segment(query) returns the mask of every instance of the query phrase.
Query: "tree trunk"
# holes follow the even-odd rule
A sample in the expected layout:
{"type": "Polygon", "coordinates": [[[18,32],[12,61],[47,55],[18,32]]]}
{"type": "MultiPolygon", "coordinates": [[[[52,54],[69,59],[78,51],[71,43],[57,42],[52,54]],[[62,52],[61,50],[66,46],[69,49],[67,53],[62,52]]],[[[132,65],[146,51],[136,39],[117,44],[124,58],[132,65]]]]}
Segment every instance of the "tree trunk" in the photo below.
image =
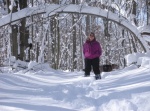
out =
{"type": "MultiPolygon", "coordinates": [[[[76,26],[74,26],[73,29],[73,69],[76,69],[77,67],[76,54],[76,26]]],[[[72,19],[73,23],[74,25],[75,23],[74,19],[75,20],[74,16],[73,15],[73,21],[72,19]]]]}
{"type": "Polygon", "coordinates": [[[51,52],[52,62],[52,68],[56,69],[56,63],[55,59],[56,57],[56,43],[55,30],[55,23],[56,25],[55,17],[52,17],[50,20],[51,33],[51,37],[52,43],[51,44],[51,48],[52,54],[51,52]]]}
{"type": "MultiPolygon", "coordinates": [[[[21,60],[25,60],[29,61],[30,59],[29,54],[27,58],[25,56],[25,52],[24,54],[25,49],[29,46],[28,42],[29,36],[29,31],[25,29],[27,28],[25,27],[26,25],[26,18],[24,18],[21,20],[20,33],[20,54],[19,59],[21,60]]],[[[19,0],[19,3],[20,9],[26,8],[27,6],[27,0],[19,0]]]]}
{"type": "MultiPolygon", "coordinates": [[[[72,57],[73,63],[73,70],[77,68],[77,64],[76,55],[76,26],[73,27],[73,59],[72,57]]],[[[74,26],[75,23],[75,18],[72,14],[72,23],[74,26]]],[[[74,5],[76,2],[76,0],[71,1],[73,2],[74,5]]]]}
{"type": "Polygon", "coordinates": [[[8,11],[9,14],[10,12],[9,6],[10,4],[9,0],[6,0],[6,4],[8,11]]]}
{"type": "Polygon", "coordinates": [[[150,23],[150,0],[146,0],[147,8],[147,25],[149,25],[150,23]]]}
{"type": "Polygon", "coordinates": [[[52,0],[52,3],[59,4],[59,0],[52,0]]]}
{"type": "MultiPolygon", "coordinates": [[[[55,18],[55,15],[53,18],[52,16],[50,20],[50,24],[51,30],[50,28],[51,32],[51,39],[52,37],[51,41],[52,40],[51,47],[51,51],[52,55],[51,53],[52,60],[51,58],[52,62],[52,68],[57,69],[58,69],[59,64],[60,50],[60,43],[59,39],[60,41],[59,28],[57,22],[55,18]]],[[[59,4],[59,0],[52,0],[51,3],[59,4]]]]}
{"type": "Polygon", "coordinates": [[[17,31],[18,26],[16,25],[12,25],[12,30],[11,43],[12,45],[11,50],[12,52],[12,56],[16,56],[14,57],[18,58],[18,44],[17,40],[18,42],[17,37],[18,29],[17,31]]]}
{"type": "MultiPolygon", "coordinates": [[[[11,34],[11,39],[10,40],[11,40],[11,44],[12,44],[11,51],[12,51],[12,56],[15,56],[16,58],[18,58],[18,40],[17,40],[18,26],[17,25],[11,25],[11,28],[12,28],[12,34],[11,34]]],[[[13,6],[12,13],[17,12],[17,9],[16,6],[13,6]]],[[[7,0],[7,2],[8,3],[7,6],[10,5],[8,0],[7,0]]],[[[10,10],[8,9],[8,12],[10,12],[10,10]]],[[[10,18],[10,19],[12,19],[10,18]]],[[[12,5],[12,4],[11,4],[12,5]]],[[[11,21],[11,20],[10,20],[11,21]]]]}
{"type": "Polygon", "coordinates": [[[24,54],[25,49],[29,46],[28,42],[29,36],[28,32],[29,33],[28,29],[27,31],[25,27],[26,25],[26,19],[24,19],[26,18],[22,19],[20,29],[20,58],[18,59],[22,60],[26,60],[30,58],[25,58],[25,52],[24,54]]]}
{"type": "Polygon", "coordinates": [[[86,20],[86,35],[88,36],[90,33],[90,17],[91,16],[87,15],[86,20]]]}
{"type": "Polygon", "coordinates": [[[136,2],[133,0],[132,3],[133,7],[132,5],[133,9],[132,7],[133,20],[135,25],[137,25],[136,16],[136,2]]]}
{"type": "MultiPolygon", "coordinates": [[[[56,23],[57,21],[55,28],[56,26],[56,36],[54,37],[57,37],[57,54],[56,57],[57,55],[56,59],[57,57],[56,62],[56,69],[59,69],[60,55],[60,38],[59,25],[59,20],[56,20],[56,23]]],[[[58,17],[60,15],[55,16],[58,17]]]]}

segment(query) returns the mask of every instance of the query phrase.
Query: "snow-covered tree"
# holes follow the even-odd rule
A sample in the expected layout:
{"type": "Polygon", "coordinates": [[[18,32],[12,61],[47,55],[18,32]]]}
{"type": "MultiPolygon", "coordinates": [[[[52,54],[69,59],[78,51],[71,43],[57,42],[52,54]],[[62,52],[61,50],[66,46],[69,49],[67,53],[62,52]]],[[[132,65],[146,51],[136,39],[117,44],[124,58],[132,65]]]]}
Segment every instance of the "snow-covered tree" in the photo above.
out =
{"type": "MultiPolygon", "coordinates": [[[[26,8],[30,9],[31,7],[36,8],[31,15],[27,16],[16,21],[1,27],[1,42],[1,46],[4,50],[0,52],[5,52],[6,55],[10,54],[21,60],[26,61],[26,60],[31,61],[31,60],[40,63],[49,62],[50,66],[56,69],[60,69],[69,70],[79,69],[79,70],[83,68],[83,63],[82,46],[87,37],[90,32],[95,32],[96,37],[98,41],[102,44],[103,52],[100,63],[101,65],[106,64],[116,64],[120,66],[126,65],[123,63],[125,55],[131,53],[144,51],[143,46],[135,33],[134,33],[127,27],[121,25],[122,17],[127,21],[134,24],[134,25],[139,26],[146,24],[145,20],[150,21],[148,20],[149,12],[145,11],[146,3],[144,0],[140,1],[132,0],[98,0],[100,1],[94,0],[39,0],[15,0],[7,1],[5,5],[8,7],[10,5],[8,14],[12,11],[13,14],[12,9],[15,9],[15,12],[20,12],[20,10],[26,8]],[[50,4],[58,4],[63,10],[70,4],[75,4],[81,6],[80,10],[86,6],[97,7],[101,9],[103,14],[103,10],[108,12],[106,17],[83,13],[78,12],[76,13],[60,12],[56,13],[54,9],[52,12],[42,13],[37,13],[42,10],[46,10],[50,4]],[[118,16],[120,21],[116,22],[112,20],[107,16],[111,13],[114,13],[118,16]],[[11,37],[12,42],[11,42],[10,46],[8,41],[11,37]],[[10,32],[10,31],[10,24],[14,26],[10,32]],[[46,14],[50,14],[46,18],[46,14]],[[7,47],[12,47],[11,50],[7,47]],[[51,15],[54,12],[55,14],[51,15]],[[14,8],[10,7],[14,6],[14,8]]],[[[7,58],[8,56],[3,57],[7,58]]]]}

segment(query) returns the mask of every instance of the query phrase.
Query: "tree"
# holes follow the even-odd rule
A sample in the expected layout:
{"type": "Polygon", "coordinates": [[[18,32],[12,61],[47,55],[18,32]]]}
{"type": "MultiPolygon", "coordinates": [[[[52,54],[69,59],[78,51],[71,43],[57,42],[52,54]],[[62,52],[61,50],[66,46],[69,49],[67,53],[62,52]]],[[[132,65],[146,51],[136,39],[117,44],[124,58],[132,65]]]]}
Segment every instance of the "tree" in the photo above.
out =
{"type": "MultiPolygon", "coordinates": [[[[18,31],[18,27],[15,23],[14,25],[11,25],[12,30],[11,39],[10,38],[12,46],[11,48],[12,54],[13,57],[14,55],[17,59],[18,55],[18,41],[17,37],[19,37],[17,35],[18,31]]],[[[18,2],[16,1],[15,0],[13,4],[11,1],[12,10],[11,8],[11,13],[17,12],[17,10],[18,2]]],[[[9,11],[10,13],[10,9],[8,9],[9,11]]],[[[8,2],[8,1],[7,0],[7,2],[8,2]]]]}
{"type": "MultiPolygon", "coordinates": [[[[59,17],[59,14],[56,15],[52,17],[51,16],[50,23],[51,30],[52,34],[51,32],[52,42],[51,47],[52,51],[51,58],[52,56],[52,61],[53,65],[51,66],[55,69],[58,69],[59,65],[60,57],[60,37],[59,33],[60,35],[59,30],[59,21],[55,18],[59,17]]],[[[59,0],[52,0],[52,3],[59,4],[59,0]]]]}
{"type": "MultiPolygon", "coordinates": [[[[20,29],[20,50],[19,59],[22,60],[27,60],[28,59],[29,61],[29,57],[27,58],[25,58],[25,53],[24,52],[29,45],[28,42],[29,36],[28,32],[29,33],[27,29],[26,28],[26,18],[23,18],[21,21],[20,26],[21,24],[20,29]]],[[[19,3],[20,9],[26,8],[27,6],[27,0],[19,0],[19,3]]]]}
{"type": "MultiPolygon", "coordinates": [[[[76,32],[77,34],[76,29],[76,25],[74,26],[73,27],[73,59],[72,57],[73,63],[73,69],[72,67],[73,70],[77,68],[76,54],[76,32]]],[[[72,16],[72,24],[74,25],[75,23],[75,18],[76,17],[72,16]]],[[[76,0],[72,0],[72,3],[75,4],[76,2],[76,0]]]]}
{"type": "MultiPolygon", "coordinates": [[[[20,55],[19,59],[26,60],[30,61],[30,58],[38,62],[42,61],[43,62],[47,61],[55,69],[66,69],[73,70],[82,68],[81,63],[84,59],[82,55],[82,45],[91,31],[94,31],[97,39],[99,42],[100,40],[103,47],[103,56],[100,63],[105,65],[107,59],[109,63],[113,61],[116,63],[120,64],[123,57],[126,54],[139,51],[138,41],[133,33],[126,29],[126,25],[123,29],[121,24],[119,24],[123,22],[120,18],[120,23],[114,23],[116,22],[110,20],[109,16],[107,17],[102,16],[102,17],[84,13],[80,14],[74,13],[75,12],[70,13],[62,11],[53,15],[49,14],[50,16],[46,18],[43,13],[37,14],[32,15],[17,21],[13,22],[14,27],[12,28],[13,32],[11,36],[12,40],[12,54],[17,57],[17,54],[21,54],[20,55]],[[32,45],[33,47],[31,51],[27,50],[29,45],[32,45]],[[32,44],[28,44],[28,39],[32,39],[32,44]],[[26,53],[25,54],[25,50],[31,52],[31,55],[26,53]],[[124,50],[124,53],[120,52],[124,50]],[[20,39],[18,42],[18,37],[20,39]],[[16,40],[18,43],[16,45],[16,40]],[[45,37],[45,39],[42,38],[45,37]]],[[[115,0],[109,0],[109,3],[107,0],[99,1],[83,0],[85,1],[75,0],[65,0],[65,4],[79,4],[82,8],[86,7],[85,5],[102,8],[101,10],[106,10],[111,13],[107,14],[115,13],[121,18],[122,12],[128,11],[128,19],[133,15],[137,17],[139,6],[136,6],[137,2],[130,0],[125,0],[121,1],[115,0]],[[124,6],[123,3],[127,3],[124,6]],[[114,4],[110,3],[114,2],[114,4]],[[116,4],[116,6],[112,5],[116,4]],[[122,7],[123,4],[123,8],[122,7]]],[[[12,10],[18,11],[18,6],[20,6],[20,9],[27,7],[27,3],[31,2],[29,7],[36,6],[39,10],[43,9],[47,9],[47,4],[52,3],[56,4],[61,3],[63,5],[59,5],[64,7],[60,9],[64,9],[68,6],[63,4],[64,2],[60,2],[60,0],[41,0],[43,1],[37,0],[17,0],[19,5],[12,10]],[[45,7],[39,7],[39,5],[43,6],[45,7]],[[46,5],[44,6],[45,2],[46,5]]],[[[134,23],[139,22],[137,18],[133,18],[135,19],[134,23]]],[[[146,16],[144,20],[146,20],[149,22],[146,16]]],[[[143,12],[145,13],[145,9],[143,12]]],[[[149,18],[149,14],[147,17],[149,18]]],[[[2,28],[5,29],[5,27],[2,28]]],[[[4,34],[7,35],[7,33],[4,34]]]]}
{"type": "Polygon", "coordinates": [[[9,0],[6,0],[6,4],[8,12],[9,13],[10,13],[10,9],[9,8],[10,4],[9,0]]]}
{"type": "Polygon", "coordinates": [[[150,0],[146,0],[147,8],[147,25],[150,24],[150,0]]]}
{"type": "MultiPolygon", "coordinates": [[[[21,60],[25,60],[25,59],[24,55],[25,57],[24,51],[28,46],[28,32],[25,27],[26,25],[26,20],[25,18],[21,20],[20,19],[20,24],[17,24],[11,25],[12,29],[11,40],[10,38],[12,46],[11,48],[12,54],[12,55],[21,60]],[[20,50],[19,48],[20,46],[20,50]]],[[[18,6],[20,6],[20,9],[26,8],[27,6],[27,0],[18,0],[20,1],[16,0],[12,1],[6,0],[7,8],[9,14],[10,12],[13,13],[18,11],[18,9],[19,11],[18,6]],[[9,8],[10,4],[12,8],[12,9],[9,8]]],[[[10,19],[11,21],[11,18],[10,19]]]]}
{"type": "Polygon", "coordinates": [[[132,0],[132,11],[133,21],[135,25],[137,25],[136,16],[136,9],[137,11],[136,6],[137,5],[135,1],[136,0],[132,0]]]}

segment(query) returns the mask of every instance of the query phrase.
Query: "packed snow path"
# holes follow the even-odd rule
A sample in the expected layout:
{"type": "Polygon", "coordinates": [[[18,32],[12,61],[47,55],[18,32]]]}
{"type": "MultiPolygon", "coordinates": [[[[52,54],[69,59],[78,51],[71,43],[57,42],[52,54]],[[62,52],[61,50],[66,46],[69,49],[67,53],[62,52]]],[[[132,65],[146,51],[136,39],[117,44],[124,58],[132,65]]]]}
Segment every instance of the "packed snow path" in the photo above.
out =
{"type": "Polygon", "coordinates": [[[7,25],[23,18],[38,14],[42,14],[43,13],[45,18],[49,16],[56,15],[54,14],[61,13],[74,13],[85,14],[89,14],[97,16],[104,18],[109,18],[107,19],[117,23],[131,31],[137,38],[142,44],[144,48],[145,51],[147,51],[149,50],[146,44],[147,44],[141,37],[140,33],[139,32],[136,27],[132,25],[129,21],[120,15],[118,16],[117,14],[110,12],[112,11],[108,11],[98,8],[99,7],[94,7],[82,5],[76,5],[72,4],[66,5],[59,5],[53,4],[47,5],[48,4],[37,7],[29,7],[21,10],[15,13],[10,14],[0,19],[0,27],[7,25]]]}
{"type": "Polygon", "coordinates": [[[83,72],[71,72],[73,73],[67,72],[57,71],[52,69],[48,70],[48,69],[41,68],[42,70],[37,69],[36,71],[31,71],[24,73],[24,71],[20,71],[15,73],[7,73],[8,69],[6,67],[6,72],[0,74],[0,111],[150,111],[150,69],[146,68],[138,68],[135,66],[131,66],[123,70],[115,71],[107,73],[102,73],[102,80],[93,80],[94,74],[91,74],[91,77],[83,77],[83,72]]]}

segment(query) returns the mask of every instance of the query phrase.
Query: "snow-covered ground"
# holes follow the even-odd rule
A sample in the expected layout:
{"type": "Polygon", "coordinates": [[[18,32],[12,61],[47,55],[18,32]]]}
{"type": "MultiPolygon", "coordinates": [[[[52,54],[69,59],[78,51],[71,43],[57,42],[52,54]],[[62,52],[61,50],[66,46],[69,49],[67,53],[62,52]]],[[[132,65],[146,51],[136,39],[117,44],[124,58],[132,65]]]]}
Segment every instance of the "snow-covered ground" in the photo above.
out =
{"type": "Polygon", "coordinates": [[[91,73],[91,77],[83,77],[83,71],[77,72],[65,72],[48,68],[46,65],[41,65],[38,69],[34,68],[34,70],[21,70],[12,72],[8,67],[2,68],[0,70],[4,73],[0,73],[0,111],[150,111],[150,67],[139,67],[139,68],[135,65],[131,65],[123,69],[110,72],[102,72],[102,80],[94,80],[94,75],[95,74],[91,73]]]}

